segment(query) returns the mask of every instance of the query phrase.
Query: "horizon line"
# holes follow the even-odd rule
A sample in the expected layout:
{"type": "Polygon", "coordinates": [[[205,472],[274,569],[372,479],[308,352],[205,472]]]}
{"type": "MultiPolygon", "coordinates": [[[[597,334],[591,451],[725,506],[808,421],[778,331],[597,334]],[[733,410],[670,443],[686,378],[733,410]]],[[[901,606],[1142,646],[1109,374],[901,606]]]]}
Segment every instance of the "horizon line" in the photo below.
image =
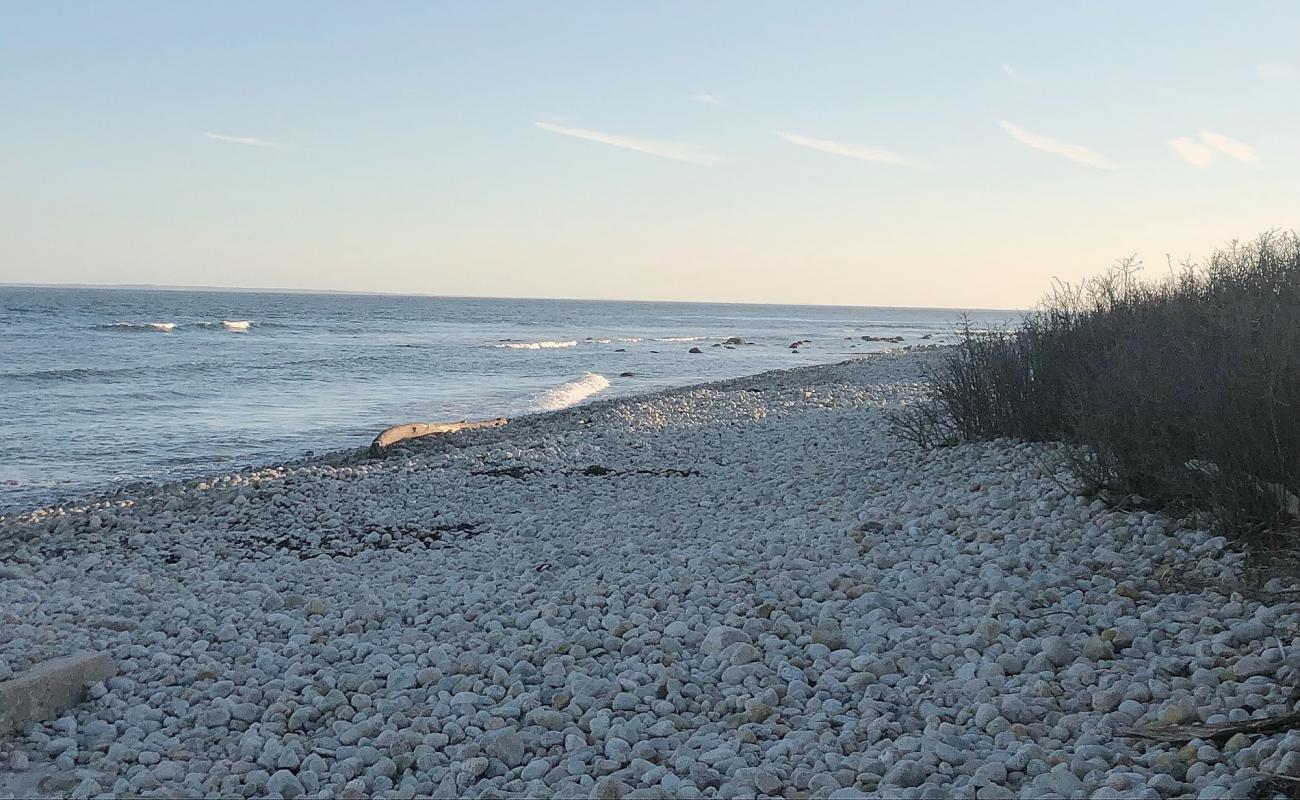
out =
{"type": "Polygon", "coordinates": [[[424,292],[395,292],[324,288],[242,287],[199,285],[114,283],[45,283],[0,281],[0,288],[75,289],[222,292],[276,294],[317,294],[392,297],[420,297],[442,299],[602,302],[714,305],[781,306],[825,308],[850,308],[904,310],[1006,312],[1023,313],[1029,309],[978,307],[834,304],[824,303],[791,303],[721,300],[633,299],[601,297],[597,298],[481,295],[447,295],[424,292]]]}

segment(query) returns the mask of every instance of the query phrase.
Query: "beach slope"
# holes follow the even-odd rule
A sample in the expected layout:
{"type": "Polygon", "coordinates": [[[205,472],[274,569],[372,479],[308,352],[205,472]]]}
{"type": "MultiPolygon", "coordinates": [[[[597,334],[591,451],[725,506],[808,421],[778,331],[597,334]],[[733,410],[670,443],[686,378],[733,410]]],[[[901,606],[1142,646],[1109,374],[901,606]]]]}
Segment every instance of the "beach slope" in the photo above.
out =
{"type": "Polygon", "coordinates": [[[1300,774],[1300,734],[1278,732],[1164,743],[1122,735],[1134,725],[1225,723],[1285,713],[1300,664],[1295,595],[1241,592],[1241,559],[1222,539],[1150,513],[1112,510],[1068,492],[1059,447],[998,442],[919,452],[889,433],[885,412],[918,395],[927,352],[896,353],[591,404],[440,439],[399,444],[386,458],[336,457],[140,492],[83,507],[40,511],[0,521],[0,681],[48,659],[86,650],[109,652],[120,671],[62,717],[0,741],[0,793],[163,796],[772,797],[1213,797],[1258,785],[1268,773],[1300,774]]]}

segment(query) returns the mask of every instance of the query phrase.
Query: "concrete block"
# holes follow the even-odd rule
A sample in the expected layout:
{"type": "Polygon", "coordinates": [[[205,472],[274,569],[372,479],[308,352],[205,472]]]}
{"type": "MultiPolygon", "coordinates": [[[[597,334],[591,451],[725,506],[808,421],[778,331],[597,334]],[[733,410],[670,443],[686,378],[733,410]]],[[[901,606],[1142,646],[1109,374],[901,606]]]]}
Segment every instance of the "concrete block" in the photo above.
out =
{"type": "Polygon", "coordinates": [[[83,652],[43,662],[0,684],[0,735],[21,729],[30,723],[55,719],[65,710],[79,702],[90,684],[108,679],[117,673],[116,667],[109,654],[100,652],[83,652]]]}

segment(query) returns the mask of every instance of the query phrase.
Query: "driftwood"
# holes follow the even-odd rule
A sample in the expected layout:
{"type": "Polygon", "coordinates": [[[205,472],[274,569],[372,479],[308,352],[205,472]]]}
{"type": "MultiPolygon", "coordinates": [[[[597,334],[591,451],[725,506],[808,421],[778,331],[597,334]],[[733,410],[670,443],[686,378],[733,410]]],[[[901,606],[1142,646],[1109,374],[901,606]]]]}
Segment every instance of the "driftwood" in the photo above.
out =
{"type": "Polygon", "coordinates": [[[462,431],[501,427],[509,421],[503,417],[488,420],[470,421],[463,421],[451,423],[408,423],[390,427],[382,431],[374,440],[370,448],[370,456],[381,456],[387,448],[397,443],[408,439],[425,437],[432,435],[453,433],[462,431]]]}
{"type": "Polygon", "coordinates": [[[1265,786],[1287,798],[1300,798],[1300,777],[1286,775],[1265,773],[1264,778],[1265,786]]]}
{"type": "Polygon", "coordinates": [[[1210,740],[1226,739],[1238,733],[1257,734],[1292,730],[1300,727],[1300,711],[1293,711],[1289,713],[1260,719],[1255,719],[1211,725],[1156,725],[1137,728],[1127,728],[1116,731],[1119,736],[1145,738],[1160,741],[1177,743],[1190,741],[1195,739],[1210,740]]]}
{"type": "Polygon", "coordinates": [[[117,667],[107,652],[84,651],[66,657],[47,660],[21,672],[11,679],[0,682],[0,735],[23,729],[32,722],[55,719],[82,700],[90,684],[108,679],[117,673],[117,667]]]}

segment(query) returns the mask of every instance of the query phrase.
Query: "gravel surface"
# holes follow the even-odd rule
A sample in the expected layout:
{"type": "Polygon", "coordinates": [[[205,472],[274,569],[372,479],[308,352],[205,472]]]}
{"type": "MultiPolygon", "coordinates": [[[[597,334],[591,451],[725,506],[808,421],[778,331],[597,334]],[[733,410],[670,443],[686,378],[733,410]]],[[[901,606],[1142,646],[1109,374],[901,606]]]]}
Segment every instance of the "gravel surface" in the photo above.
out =
{"type": "Polygon", "coordinates": [[[1300,775],[1300,731],[1168,744],[1118,736],[1117,728],[1154,723],[1219,723],[1285,713],[1300,670],[1297,605],[1282,594],[1240,593],[1241,558],[1222,539],[1150,513],[1111,510],[1065,491],[1060,447],[997,442],[919,453],[889,433],[884,411],[916,397],[926,353],[899,353],[603,402],[397,449],[387,460],[333,457],[0,519],[0,681],[38,661],[90,647],[110,651],[122,670],[66,716],[0,741],[0,795],[298,797],[934,797],[973,798],[1271,796],[1261,774],[1300,775]]]}

